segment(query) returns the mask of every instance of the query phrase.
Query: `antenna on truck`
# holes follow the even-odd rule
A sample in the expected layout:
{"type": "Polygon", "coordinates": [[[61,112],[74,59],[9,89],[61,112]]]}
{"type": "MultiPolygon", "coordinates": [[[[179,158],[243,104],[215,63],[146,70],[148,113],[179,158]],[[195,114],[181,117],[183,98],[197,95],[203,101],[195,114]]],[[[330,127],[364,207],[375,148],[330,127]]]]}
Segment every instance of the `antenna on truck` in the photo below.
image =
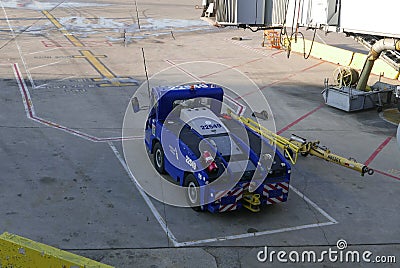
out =
{"type": "Polygon", "coordinates": [[[150,88],[148,75],[146,61],[145,56],[144,49],[143,47],[141,48],[142,52],[144,67],[146,78],[147,83],[148,95],[150,99],[150,88]]]}

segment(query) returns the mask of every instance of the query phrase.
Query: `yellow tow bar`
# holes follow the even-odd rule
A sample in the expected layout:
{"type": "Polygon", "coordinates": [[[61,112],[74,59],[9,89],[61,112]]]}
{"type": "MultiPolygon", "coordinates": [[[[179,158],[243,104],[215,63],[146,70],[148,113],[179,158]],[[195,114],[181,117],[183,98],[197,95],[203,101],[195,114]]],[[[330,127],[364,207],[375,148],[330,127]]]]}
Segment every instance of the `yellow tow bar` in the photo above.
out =
{"type": "Polygon", "coordinates": [[[330,150],[325,147],[320,145],[320,141],[308,142],[304,138],[294,135],[289,139],[279,135],[262,126],[252,119],[239,116],[228,110],[230,116],[264,137],[270,141],[270,144],[275,145],[283,151],[286,158],[290,160],[292,164],[296,164],[299,152],[303,156],[312,155],[325,160],[339,165],[359,172],[363,176],[365,174],[372,175],[375,171],[363,164],[362,164],[351,158],[348,159],[332,153],[330,150]]]}
{"type": "Polygon", "coordinates": [[[243,206],[253,212],[258,212],[260,211],[260,207],[259,207],[261,203],[260,200],[260,195],[247,192],[243,194],[243,202],[244,200],[243,206]]]}

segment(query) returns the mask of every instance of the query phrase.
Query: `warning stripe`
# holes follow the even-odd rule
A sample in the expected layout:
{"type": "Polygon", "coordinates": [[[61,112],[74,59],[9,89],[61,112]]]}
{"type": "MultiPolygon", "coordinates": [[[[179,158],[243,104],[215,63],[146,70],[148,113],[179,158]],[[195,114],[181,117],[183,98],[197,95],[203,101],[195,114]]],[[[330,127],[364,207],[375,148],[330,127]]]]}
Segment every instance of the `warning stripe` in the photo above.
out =
{"type": "Polygon", "coordinates": [[[224,196],[230,191],[228,190],[224,191],[222,191],[217,193],[215,197],[215,200],[219,200],[220,199],[224,196]]]}
{"type": "Polygon", "coordinates": [[[278,189],[271,184],[266,184],[265,186],[264,184],[263,195],[268,196],[268,191],[270,190],[274,190],[278,189]]]}
{"type": "Polygon", "coordinates": [[[218,200],[226,196],[234,196],[239,195],[241,196],[243,192],[243,188],[239,187],[233,190],[229,190],[218,192],[215,197],[216,200],[218,200]]]}
{"type": "Polygon", "coordinates": [[[248,187],[249,189],[250,183],[251,182],[247,182],[247,183],[242,184],[243,189],[246,190],[247,190],[248,187]]]}
{"type": "Polygon", "coordinates": [[[235,190],[228,193],[228,196],[234,196],[242,193],[243,192],[243,188],[236,188],[235,190]]]}
{"type": "Polygon", "coordinates": [[[267,188],[265,187],[264,186],[263,192],[263,196],[268,196],[269,193],[267,188]]]}
{"type": "Polygon", "coordinates": [[[268,198],[267,200],[267,204],[274,204],[282,202],[284,202],[284,199],[281,197],[276,197],[274,198],[268,198]]]}
{"type": "Polygon", "coordinates": [[[267,184],[267,186],[271,188],[273,190],[277,190],[277,187],[272,184],[267,184]]]}
{"type": "Polygon", "coordinates": [[[282,188],[284,193],[288,193],[289,190],[288,183],[278,183],[277,185],[281,187],[282,188]]]}
{"type": "Polygon", "coordinates": [[[219,210],[220,212],[231,211],[237,209],[237,204],[235,203],[236,204],[231,204],[220,206],[219,210]]]}

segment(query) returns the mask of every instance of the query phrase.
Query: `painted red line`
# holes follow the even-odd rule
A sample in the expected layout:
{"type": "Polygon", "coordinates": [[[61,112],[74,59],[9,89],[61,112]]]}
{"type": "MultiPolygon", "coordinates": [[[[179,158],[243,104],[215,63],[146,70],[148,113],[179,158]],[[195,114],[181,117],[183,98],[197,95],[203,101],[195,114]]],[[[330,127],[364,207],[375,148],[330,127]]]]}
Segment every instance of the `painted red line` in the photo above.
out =
{"type": "Polygon", "coordinates": [[[237,65],[218,71],[202,76],[199,78],[204,78],[209,76],[217,74],[228,70],[236,68],[252,63],[260,60],[264,58],[258,58],[244,63],[242,64],[237,65]]]}
{"type": "Polygon", "coordinates": [[[256,90],[252,91],[249,92],[235,98],[235,100],[240,100],[247,96],[251,95],[259,91],[261,91],[267,88],[268,87],[269,87],[282,81],[280,80],[276,80],[278,81],[275,81],[260,88],[256,90]]]}
{"type": "Polygon", "coordinates": [[[186,74],[194,79],[196,80],[194,81],[198,81],[200,80],[199,77],[197,77],[184,69],[180,67],[176,64],[170,60],[167,59],[166,61],[173,66],[186,74]]]}
{"type": "MultiPolygon", "coordinates": [[[[223,96],[225,97],[234,103],[238,106],[240,107],[240,109],[238,113],[240,115],[241,115],[244,109],[244,106],[238,102],[238,98],[233,98],[227,95],[223,96]]],[[[240,97],[239,98],[240,100],[240,97]]]]}
{"type": "Polygon", "coordinates": [[[279,80],[277,80],[266,85],[265,85],[257,90],[251,91],[240,96],[235,98],[237,100],[239,100],[245,97],[253,94],[259,91],[262,91],[267,88],[279,83],[287,78],[286,76],[285,79],[279,80]]]}
{"type": "Polygon", "coordinates": [[[280,50],[270,55],[270,57],[272,57],[278,54],[280,54],[284,52],[283,50],[280,50]]]}
{"type": "Polygon", "coordinates": [[[392,136],[387,137],[380,145],[372,154],[366,161],[364,164],[367,166],[374,160],[377,156],[386,146],[391,140],[394,136],[395,135],[390,135],[392,136]]]}
{"type": "Polygon", "coordinates": [[[25,102],[28,108],[28,112],[31,118],[33,117],[33,115],[30,102],[25,89],[24,84],[23,82],[20,74],[16,64],[13,65],[16,74],[17,74],[18,79],[21,86],[22,87],[24,96],[25,102]]]}
{"type": "Polygon", "coordinates": [[[308,67],[301,70],[298,72],[304,72],[314,68],[326,62],[324,61],[322,61],[320,62],[308,67]]]}
{"type": "MultiPolygon", "coordinates": [[[[282,79],[274,81],[269,84],[262,86],[264,87],[259,88],[259,91],[263,91],[265,89],[279,83],[283,81],[285,81],[292,77],[296,76],[298,73],[302,73],[314,68],[326,62],[324,60],[313,65],[303,69],[295,73],[293,73],[289,75],[282,79]]],[[[258,92],[258,90],[256,90],[247,93],[241,96],[236,98],[237,100],[249,95],[254,94],[252,93],[258,92]]]]}
{"type": "Polygon", "coordinates": [[[94,142],[111,141],[116,141],[127,140],[133,138],[140,138],[138,137],[122,137],[100,138],[78,131],[74,130],[58,124],[41,118],[37,116],[33,113],[33,105],[24,84],[20,73],[17,67],[17,64],[14,64],[13,67],[17,76],[20,85],[22,90],[24,101],[25,99],[26,106],[28,109],[28,118],[41,123],[50,127],[56,128],[80,137],[82,137],[94,142]]]}
{"type": "Polygon", "coordinates": [[[302,116],[294,121],[277,132],[278,136],[279,135],[289,129],[293,126],[297,124],[320,109],[325,105],[323,103],[311,111],[302,116]]]}
{"type": "Polygon", "coordinates": [[[391,178],[398,180],[400,180],[400,177],[395,176],[391,174],[378,170],[374,169],[375,172],[391,178]]]}

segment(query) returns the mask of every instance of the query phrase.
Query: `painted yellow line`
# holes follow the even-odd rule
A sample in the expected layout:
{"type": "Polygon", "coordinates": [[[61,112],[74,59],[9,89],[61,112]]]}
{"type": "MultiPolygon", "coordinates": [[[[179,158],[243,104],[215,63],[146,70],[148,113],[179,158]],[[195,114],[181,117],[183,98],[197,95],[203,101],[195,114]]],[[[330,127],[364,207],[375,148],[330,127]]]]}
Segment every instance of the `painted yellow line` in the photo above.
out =
{"type": "Polygon", "coordinates": [[[131,86],[137,86],[137,84],[133,83],[122,83],[118,81],[114,81],[109,84],[101,84],[98,86],[103,87],[113,87],[118,86],[116,87],[131,86]]]}
{"type": "Polygon", "coordinates": [[[93,81],[98,82],[107,82],[103,84],[98,85],[101,87],[124,86],[135,86],[138,84],[134,83],[124,83],[118,80],[120,79],[124,80],[123,78],[119,78],[114,75],[112,71],[105,66],[99,59],[100,58],[106,58],[106,55],[97,55],[93,54],[90,50],[80,50],[78,51],[82,54],[73,56],[73,58],[82,58],[87,60],[93,67],[102,77],[103,78],[94,78],[93,81]]]}
{"type": "Polygon", "coordinates": [[[79,47],[84,47],[84,44],[80,41],[74,36],[65,29],[63,25],[61,25],[57,19],[50,13],[47,11],[42,11],[42,15],[43,13],[64,35],[74,46],[79,47]]]}
{"type": "Polygon", "coordinates": [[[90,267],[105,268],[113,268],[111,266],[97,262],[87,258],[83,257],[40,243],[31,240],[23,237],[8,233],[3,233],[0,237],[0,267],[67,267],[86,268],[90,267]]]}
{"type": "MultiPolygon", "coordinates": [[[[100,84],[101,87],[118,86],[134,86],[138,84],[132,83],[121,83],[118,79],[112,72],[112,71],[105,66],[98,58],[106,58],[106,55],[95,55],[89,50],[80,50],[81,55],[72,56],[75,58],[83,58],[87,60],[103,78],[95,79],[93,81],[104,81],[103,77],[110,81],[108,83],[100,84]]],[[[73,35],[67,31],[63,25],[49,12],[44,10],[42,12],[57,28],[74,46],[79,47],[84,47],[85,45],[78,39],[73,35]]]]}
{"type": "Polygon", "coordinates": [[[101,87],[105,87],[126,86],[137,86],[137,83],[123,82],[119,81],[127,78],[123,78],[117,77],[109,81],[105,81],[105,79],[103,78],[96,78],[92,79],[93,81],[98,82],[106,82],[108,83],[100,84],[98,85],[101,87]]]}
{"type": "Polygon", "coordinates": [[[383,112],[383,117],[385,120],[390,122],[397,126],[399,123],[400,125],[400,113],[398,109],[396,108],[392,108],[394,109],[388,109],[384,111],[383,112]]]}
{"type": "Polygon", "coordinates": [[[107,56],[103,55],[95,55],[89,50],[79,50],[80,54],[82,55],[74,56],[74,58],[83,58],[87,60],[96,70],[98,72],[104,77],[111,80],[116,78],[116,76],[97,58],[104,58],[107,56]]]}

